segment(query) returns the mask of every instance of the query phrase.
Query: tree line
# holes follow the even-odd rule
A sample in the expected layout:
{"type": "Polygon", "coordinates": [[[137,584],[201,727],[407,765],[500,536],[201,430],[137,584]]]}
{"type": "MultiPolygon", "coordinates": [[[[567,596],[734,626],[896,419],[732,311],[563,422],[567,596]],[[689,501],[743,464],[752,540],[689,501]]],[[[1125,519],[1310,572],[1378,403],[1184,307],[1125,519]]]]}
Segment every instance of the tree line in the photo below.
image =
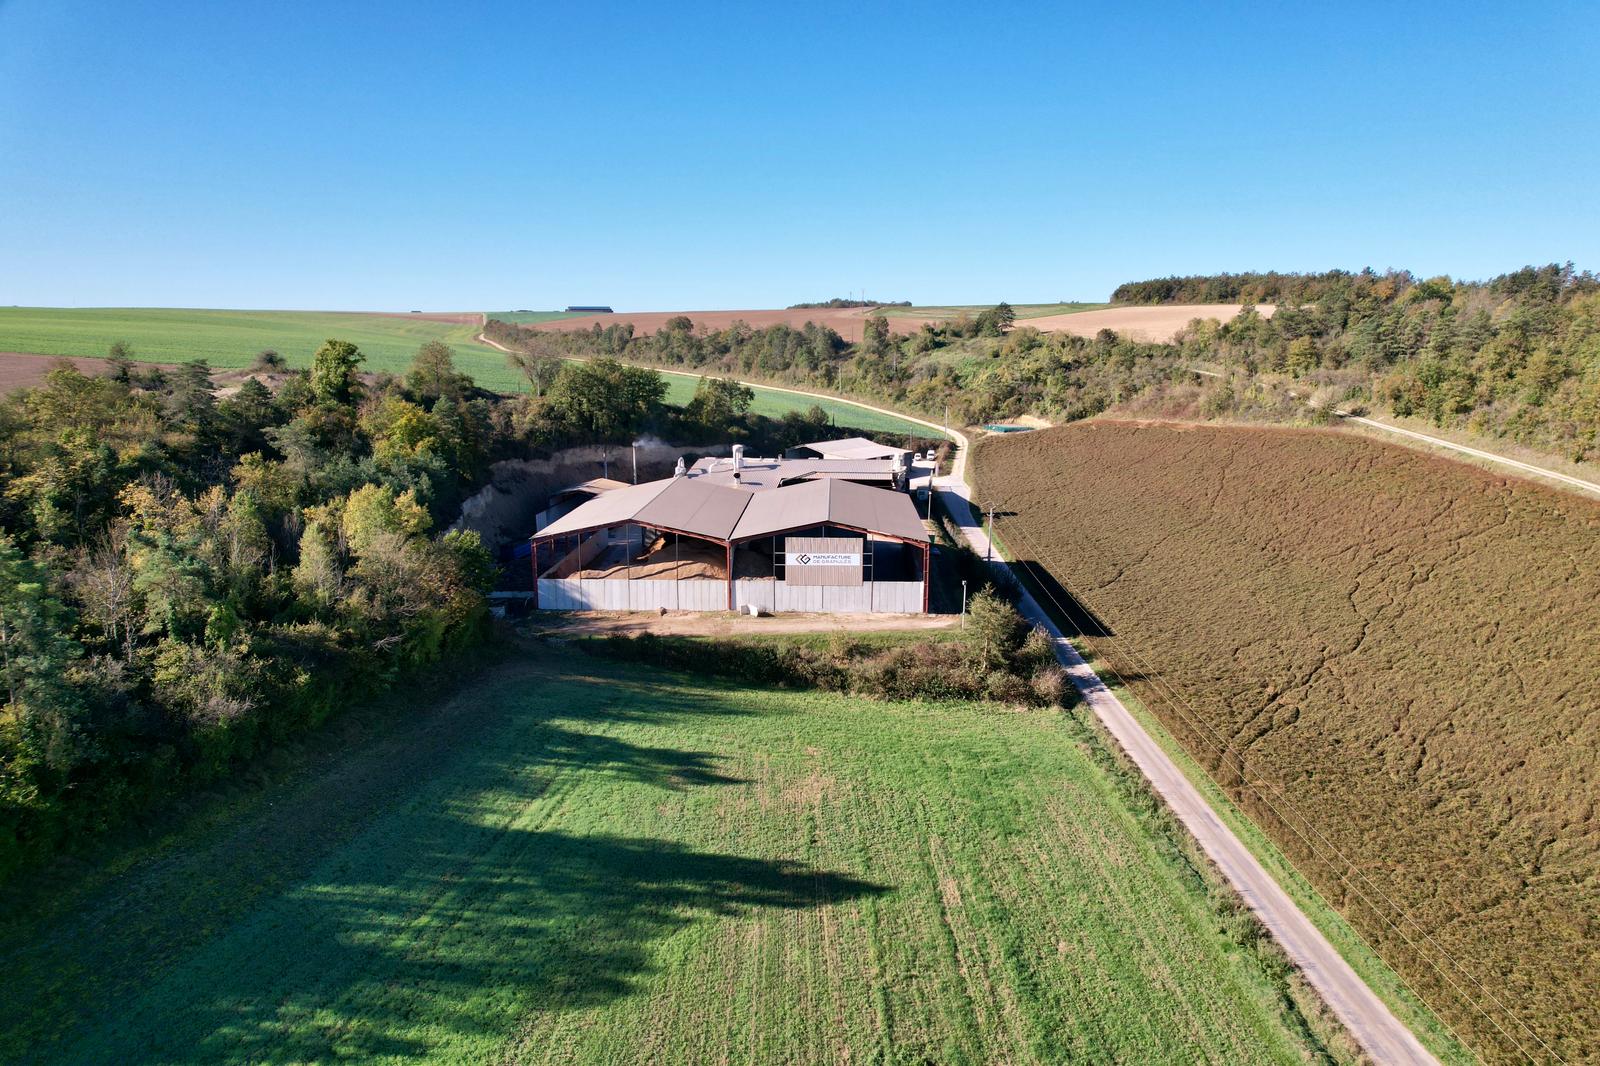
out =
{"type": "Polygon", "coordinates": [[[504,344],[551,358],[603,357],[761,379],[880,400],[932,417],[974,425],[1034,414],[1059,423],[1115,411],[1207,418],[1284,420],[1308,417],[1288,390],[1319,391],[1331,402],[1504,438],[1579,461],[1600,458],[1600,278],[1555,264],[1524,268],[1481,282],[1418,277],[1403,271],[1231,274],[1134,282],[1117,288],[1117,299],[1133,302],[1211,302],[1274,303],[1275,313],[1263,314],[1251,307],[1225,324],[1197,319],[1168,343],[1142,342],[1105,330],[1089,338],[1035,331],[1006,304],[900,334],[885,315],[867,318],[862,341],[850,345],[826,325],[702,328],[680,315],[654,334],[636,335],[631,325],[547,333],[491,321],[488,332],[504,344]]]}
{"type": "Polygon", "coordinates": [[[825,301],[805,302],[788,305],[788,310],[807,309],[845,309],[879,307],[912,307],[911,301],[887,301],[847,298],[833,298],[825,301]]]}
{"type": "Polygon", "coordinates": [[[196,785],[225,777],[253,756],[424,666],[467,648],[486,633],[486,598],[497,574],[476,533],[445,532],[499,459],[535,457],[572,444],[626,443],[644,432],[681,442],[738,439],[777,449],[833,432],[819,408],[772,420],[750,414],[751,391],[738,383],[707,377],[687,407],[668,407],[660,373],[606,359],[528,368],[541,387],[504,397],[477,388],[442,342],[424,344],[405,376],[361,374],[362,352],[348,341],[328,340],[302,371],[268,350],[236,387],[218,390],[203,361],[166,369],[134,362],[125,344],[114,346],[105,376],[89,376],[63,361],[40,384],[0,402],[0,877],[196,785]]]}

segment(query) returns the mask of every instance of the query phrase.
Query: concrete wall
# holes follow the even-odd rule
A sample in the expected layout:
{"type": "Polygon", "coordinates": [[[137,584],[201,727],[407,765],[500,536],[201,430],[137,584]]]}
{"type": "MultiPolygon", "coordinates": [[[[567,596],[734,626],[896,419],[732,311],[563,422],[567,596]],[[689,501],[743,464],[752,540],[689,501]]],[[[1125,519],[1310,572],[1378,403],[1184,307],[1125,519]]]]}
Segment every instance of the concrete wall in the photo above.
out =
{"type": "MultiPolygon", "coordinates": [[[[647,610],[726,611],[728,589],[723,581],[706,579],[664,580],[590,580],[541,578],[537,586],[540,610],[647,610]]],[[[804,612],[835,613],[889,613],[920,614],[924,608],[922,582],[882,582],[853,586],[793,586],[765,579],[738,579],[735,583],[735,605],[740,608],[752,604],[769,613],[804,612]]]]}
{"type": "Polygon", "coordinates": [[[590,580],[541,578],[538,583],[538,603],[541,610],[653,610],[727,611],[727,586],[725,581],[710,579],[660,580],[632,580],[618,579],[590,580]]]}
{"type": "Polygon", "coordinates": [[[921,613],[923,609],[923,586],[921,582],[870,582],[853,586],[801,586],[761,579],[740,579],[736,581],[735,598],[736,605],[754,604],[771,613],[800,612],[844,613],[921,613]]]}

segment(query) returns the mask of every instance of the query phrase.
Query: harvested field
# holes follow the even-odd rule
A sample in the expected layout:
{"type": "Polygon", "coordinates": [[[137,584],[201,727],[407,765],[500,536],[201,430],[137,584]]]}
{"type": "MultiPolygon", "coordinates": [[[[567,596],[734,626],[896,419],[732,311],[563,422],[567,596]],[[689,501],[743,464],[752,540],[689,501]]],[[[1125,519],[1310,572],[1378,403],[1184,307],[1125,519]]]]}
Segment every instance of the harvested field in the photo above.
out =
{"type": "MultiPolygon", "coordinates": [[[[1153,342],[1170,342],[1178,331],[1195,318],[1228,321],[1243,309],[1240,304],[1129,306],[1038,317],[1018,321],[1018,326],[1029,326],[1044,332],[1064,332],[1083,337],[1094,337],[1101,329],[1110,329],[1119,334],[1135,339],[1153,342]]],[[[1276,308],[1272,305],[1260,305],[1256,309],[1262,317],[1271,317],[1276,308]]]]}
{"type": "Polygon", "coordinates": [[[437,706],[404,706],[328,742],[305,767],[104,863],[78,862],[31,898],[0,900],[0,958],[9,982],[0,1024],[0,1061],[146,1063],[370,1060],[503,1063],[1204,1062],[1298,1064],[1327,1058],[1236,920],[1226,913],[1079,720],[1068,714],[960,704],[891,703],[707,682],[546,645],[528,648],[437,706]]]}
{"type": "Polygon", "coordinates": [[[980,497],[1006,511],[999,534],[1016,558],[1041,562],[1092,609],[1103,631],[1083,638],[1417,991],[1489,1061],[1600,1062],[1600,810],[1600,503],[1350,434],[1320,431],[1098,422],[982,441],[975,455],[980,497]]]}

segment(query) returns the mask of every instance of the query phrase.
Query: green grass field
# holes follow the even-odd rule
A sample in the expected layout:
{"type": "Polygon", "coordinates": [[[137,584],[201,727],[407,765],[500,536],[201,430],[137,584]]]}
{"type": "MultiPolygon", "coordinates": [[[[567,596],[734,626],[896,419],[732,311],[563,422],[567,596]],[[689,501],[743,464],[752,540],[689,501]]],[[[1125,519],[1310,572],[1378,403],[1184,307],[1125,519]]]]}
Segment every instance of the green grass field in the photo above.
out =
{"type": "MultiPolygon", "coordinates": [[[[1018,321],[1046,316],[1101,309],[1111,305],[1106,303],[1086,302],[1065,302],[1063,303],[1014,305],[1014,310],[1018,321]]],[[[882,310],[886,317],[933,316],[955,317],[963,313],[974,315],[993,305],[940,305],[916,307],[887,307],[882,310]]]]}
{"type": "Polygon", "coordinates": [[[437,706],[350,720],[302,758],[304,765],[171,829],[159,843],[81,863],[0,908],[0,961],[8,977],[0,1056],[5,1062],[283,1062],[340,1059],[525,1062],[1302,1062],[1324,1056],[1252,947],[1241,944],[1197,872],[1137,804],[1090,732],[1069,714],[893,703],[713,684],[573,653],[570,646],[520,652],[437,706]]]}
{"type": "MultiPolygon", "coordinates": [[[[355,342],[366,356],[365,371],[403,373],[423,342],[440,339],[452,346],[458,366],[483,387],[503,392],[527,391],[526,379],[507,366],[504,353],[475,341],[479,326],[408,317],[331,312],[205,310],[152,308],[80,309],[0,307],[0,351],[103,358],[114,341],[127,341],[137,360],[166,363],[205,359],[216,369],[248,367],[261,349],[274,348],[294,367],[309,366],[315,349],[329,337],[355,342]]],[[[863,430],[927,435],[931,432],[901,419],[866,411],[841,400],[819,400],[838,425],[863,430]]],[[[811,407],[813,400],[757,387],[753,411],[772,417],[811,407]]],[[[667,402],[681,406],[693,396],[695,378],[667,373],[667,402]]],[[[563,312],[535,312],[521,320],[532,321],[569,317],[563,312]]]]}
{"type": "MultiPolygon", "coordinates": [[[[827,397],[813,399],[754,384],[755,397],[751,407],[752,412],[776,418],[792,410],[808,410],[812,405],[819,406],[830,415],[835,425],[861,431],[909,434],[931,439],[943,438],[941,432],[892,415],[870,411],[844,400],[827,397]]],[[[659,368],[668,385],[666,402],[673,405],[684,406],[692,398],[700,375],[691,373],[670,371],[659,368]]]]}
{"type": "Polygon", "coordinates": [[[555,311],[504,311],[504,312],[489,312],[489,318],[517,324],[532,324],[578,317],[585,317],[584,313],[577,312],[555,311]]]}
{"type": "Polygon", "coordinates": [[[506,367],[503,354],[473,341],[479,328],[476,324],[443,322],[416,317],[331,312],[211,310],[159,308],[0,308],[0,351],[103,357],[112,343],[121,340],[131,345],[136,360],[172,363],[204,358],[215,368],[248,367],[261,349],[274,348],[294,366],[308,366],[317,346],[330,337],[356,342],[367,358],[364,370],[403,373],[420,345],[434,339],[450,344],[462,369],[487,388],[511,391],[519,387],[520,376],[506,367]]]}

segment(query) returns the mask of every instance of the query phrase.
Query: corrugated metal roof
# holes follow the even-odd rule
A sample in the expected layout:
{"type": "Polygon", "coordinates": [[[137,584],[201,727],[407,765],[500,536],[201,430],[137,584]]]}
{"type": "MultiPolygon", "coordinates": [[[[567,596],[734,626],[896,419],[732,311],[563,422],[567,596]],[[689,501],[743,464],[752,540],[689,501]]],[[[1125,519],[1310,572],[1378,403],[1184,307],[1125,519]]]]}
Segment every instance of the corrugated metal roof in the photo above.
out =
{"type": "Polygon", "coordinates": [[[589,500],[538,533],[539,538],[635,522],[723,541],[749,539],[794,529],[838,523],[921,543],[929,540],[910,495],[829,477],[760,491],[720,484],[704,477],[682,477],[614,490],[589,500]]]}
{"type": "Polygon", "coordinates": [[[749,490],[721,485],[705,479],[684,477],[669,480],[665,489],[638,511],[635,520],[644,524],[668,527],[679,531],[727,540],[753,495],[749,490]]]}
{"type": "Polygon", "coordinates": [[[585,502],[539,531],[539,537],[598,528],[602,526],[621,524],[632,520],[635,514],[671,484],[671,480],[661,480],[607,491],[585,502]]]}
{"type": "MultiPolygon", "coordinates": [[[[775,488],[788,482],[823,477],[831,477],[890,482],[894,477],[894,463],[887,460],[784,459],[746,459],[738,472],[737,486],[757,490],[775,488]]],[[[728,459],[703,460],[695,464],[693,477],[703,478],[717,484],[734,485],[735,470],[728,459]]]]}
{"type": "Polygon", "coordinates": [[[595,495],[623,488],[631,487],[629,483],[614,479],[602,477],[591,479],[583,482],[560,490],[551,495],[553,500],[571,494],[595,495]]]}
{"type": "Polygon", "coordinates": [[[764,536],[778,531],[822,524],[827,521],[829,510],[829,480],[821,480],[798,484],[755,494],[733,533],[734,539],[764,536]]]}
{"type": "Polygon", "coordinates": [[[846,438],[803,444],[799,446],[816,452],[823,458],[852,460],[861,459],[884,459],[905,453],[907,449],[887,446],[863,437],[846,438]]]}
{"type": "Polygon", "coordinates": [[[757,494],[750,502],[733,533],[734,540],[759,537],[794,529],[833,523],[843,524],[916,542],[926,542],[929,538],[909,495],[837,479],[826,479],[785,486],[775,491],[757,494]]]}

